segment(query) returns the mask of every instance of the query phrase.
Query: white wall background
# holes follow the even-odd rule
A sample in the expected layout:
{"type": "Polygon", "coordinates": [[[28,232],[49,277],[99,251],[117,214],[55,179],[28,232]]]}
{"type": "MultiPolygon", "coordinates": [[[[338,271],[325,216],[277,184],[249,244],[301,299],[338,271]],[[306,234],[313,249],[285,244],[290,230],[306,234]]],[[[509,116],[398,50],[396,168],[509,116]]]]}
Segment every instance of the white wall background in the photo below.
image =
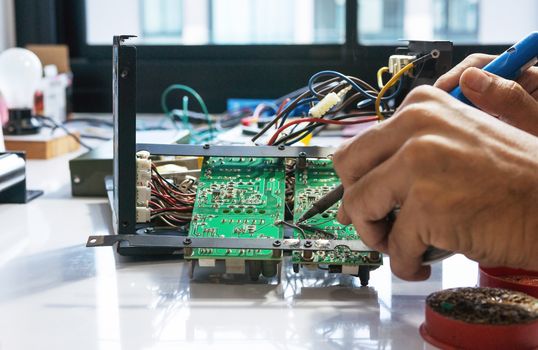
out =
{"type": "Polygon", "coordinates": [[[13,5],[13,0],[0,0],[0,52],[10,47],[14,46],[15,42],[14,18],[13,5]]]}
{"type": "Polygon", "coordinates": [[[126,34],[139,36],[141,31],[139,20],[139,1],[127,0],[92,0],[86,2],[87,24],[87,42],[93,44],[99,44],[112,45],[112,39],[114,35],[126,34]]]}
{"type": "Polygon", "coordinates": [[[534,30],[538,30],[538,1],[534,0],[519,0],[515,1],[499,0],[483,0],[480,8],[479,41],[484,44],[499,43],[512,43],[522,38],[534,30]]]}

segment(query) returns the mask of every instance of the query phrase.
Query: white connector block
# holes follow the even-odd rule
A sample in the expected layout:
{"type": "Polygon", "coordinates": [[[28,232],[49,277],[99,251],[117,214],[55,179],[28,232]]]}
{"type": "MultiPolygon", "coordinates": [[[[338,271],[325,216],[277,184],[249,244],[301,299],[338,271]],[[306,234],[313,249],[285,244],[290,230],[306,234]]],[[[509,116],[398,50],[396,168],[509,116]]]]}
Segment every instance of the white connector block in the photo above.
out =
{"type": "Polygon", "coordinates": [[[151,197],[151,189],[150,187],[142,186],[137,186],[136,189],[136,196],[137,206],[149,207],[148,206],[148,202],[150,201],[151,197]]]}
{"type": "Polygon", "coordinates": [[[225,262],[225,269],[227,274],[244,274],[246,270],[245,267],[245,260],[243,259],[226,259],[225,262]]]}
{"type": "Polygon", "coordinates": [[[150,171],[151,169],[151,160],[147,159],[137,159],[136,162],[137,171],[150,171]]]}
{"type": "Polygon", "coordinates": [[[198,265],[201,267],[215,267],[216,265],[216,260],[214,259],[199,259],[198,261],[198,265]]]}
{"type": "Polygon", "coordinates": [[[149,183],[151,180],[151,161],[149,158],[149,153],[144,151],[137,153],[136,165],[137,173],[137,186],[142,186],[149,187],[149,183]],[[145,158],[140,157],[142,152],[142,154],[145,158]]]}
{"type": "Polygon", "coordinates": [[[151,213],[149,208],[145,207],[136,207],[136,222],[139,223],[145,223],[150,222],[151,218],[151,213]]]}
{"type": "Polygon", "coordinates": [[[140,159],[149,159],[150,155],[151,154],[147,151],[140,151],[136,153],[136,157],[140,159]]]}
{"type": "Polygon", "coordinates": [[[334,92],[328,94],[314,106],[309,110],[309,115],[315,118],[320,118],[327,113],[330,109],[336,105],[341,102],[341,98],[334,92]]]}
{"type": "Polygon", "coordinates": [[[137,171],[137,175],[136,182],[137,187],[139,186],[148,187],[149,189],[149,185],[151,180],[151,171],[137,171]]]}
{"type": "MultiPolygon", "coordinates": [[[[394,74],[401,70],[401,69],[412,61],[416,59],[416,56],[404,55],[393,55],[389,57],[389,61],[388,65],[389,71],[390,74],[394,74]]],[[[411,70],[405,73],[410,75],[411,70]]]]}
{"type": "Polygon", "coordinates": [[[343,265],[342,268],[342,274],[353,275],[358,275],[359,271],[359,266],[347,265],[343,265]]]}
{"type": "Polygon", "coordinates": [[[337,94],[337,95],[341,101],[345,96],[351,89],[352,88],[351,85],[348,86],[340,90],[337,94]]]}
{"type": "Polygon", "coordinates": [[[151,189],[150,185],[151,177],[151,167],[152,165],[149,152],[145,151],[140,151],[136,153],[136,223],[146,223],[151,221],[151,211],[149,207],[149,202],[151,198],[151,189]]]}

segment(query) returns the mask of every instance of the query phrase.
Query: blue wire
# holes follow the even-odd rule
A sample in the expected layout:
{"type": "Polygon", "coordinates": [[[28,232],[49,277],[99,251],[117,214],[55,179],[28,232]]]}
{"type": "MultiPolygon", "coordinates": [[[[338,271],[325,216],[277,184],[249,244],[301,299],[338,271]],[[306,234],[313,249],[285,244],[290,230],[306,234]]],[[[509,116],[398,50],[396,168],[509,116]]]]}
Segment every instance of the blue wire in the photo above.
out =
{"type": "MultiPolygon", "coordinates": [[[[358,109],[364,108],[371,105],[375,103],[375,99],[365,99],[360,101],[359,101],[356,106],[357,110],[358,109]]],[[[402,84],[401,80],[399,80],[396,86],[395,90],[392,94],[387,96],[381,99],[385,99],[389,100],[395,97],[400,93],[402,84]]]]}
{"type": "Polygon", "coordinates": [[[264,103],[266,106],[262,112],[265,112],[269,110],[269,109],[274,111],[276,113],[278,109],[278,108],[277,104],[273,103],[264,103]]]}
{"type": "MultiPolygon", "coordinates": [[[[346,76],[339,72],[330,70],[326,70],[314,74],[309,80],[308,87],[312,94],[315,95],[316,93],[313,86],[314,82],[320,77],[325,76],[337,76],[344,80],[351,85],[354,89],[358,91],[364,95],[368,98],[358,102],[357,107],[358,109],[366,107],[374,103],[377,97],[372,95],[367,92],[355,82],[346,76]]],[[[395,91],[391,95],[383,97],[382,100],[389,100],[394,98],[400,93],[402,84],[401,78],[397,85],[395,91]]],[[[292,145],[303,139],[306,135],[300,136],[284,145],[288,146],[292,145]]],[[[297,107],[305,103],[308,103],[318,99],[312,96],[312,98],[306,99],[297,105],[297,107]]],[[[283,116],[279,127],[283,126],[288,116],[291,112],[283,116]]]]}
{"type": "MultiPolygon", "coordinates": [[[[335,76],[339,77],[349,83],[353,88],[369,98],[375,101],[376,97],[372,95],[367,92],[360,86],[356,82],[352,80],[347,76],[339,72],[331,70],[324,70],[326,71],[321,71],[312,75],[309,80],[308,87],[312,94],[317,95],[313,85],[316,80],[321,77],[326,76],[335,76]]],[[[394,94],[382,98],[382,100],[388,100],[394,97],[396,95],[394,94]]],[[[399,86],[396,91],[399,92],[399,86]]],[[[401,79],[399,84],[401,86],[401,79]]]]}

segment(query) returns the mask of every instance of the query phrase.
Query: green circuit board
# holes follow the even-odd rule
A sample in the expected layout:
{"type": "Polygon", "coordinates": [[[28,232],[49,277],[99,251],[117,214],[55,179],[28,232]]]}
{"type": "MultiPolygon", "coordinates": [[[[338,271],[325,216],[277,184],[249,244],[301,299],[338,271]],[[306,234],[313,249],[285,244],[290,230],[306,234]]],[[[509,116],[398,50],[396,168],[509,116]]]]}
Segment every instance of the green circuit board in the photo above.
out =
{"type": "MultiPolygon", "coordinates": [[[[204,159],[195,202],[189,236],[211,238],[283,238],[283,226],[274,224],[284,219],[285,201],[285,173],[284,160],[275,158],[225,157],[210,157],[204,159]]],[[[193,250],[190,259],[227,259],[268,260],[280,260],[280,257],[274,258],[271,250],[249,249],[228,249],[198,248],[193,250]]]]}
{"type": "MultiPolygon", "coordinates": [[[[340,184],[340,181],[333,168],[332,160],[327,159],[308,159],[303,169],[297,168],[295,174],[296,178],[295,185],[294,218],[295,223],[318,199],[340,184]]],[[[295,238],[327,239],[350,240],[361,239],[352,225],[342,225],[337,221],[336,216],[340,202],[323,212],[302,223],[301,230],[294,229],[295,238]]],[[[300,251],[293,251],[292,256],[292,262],[302,264],[348,265],[352,266],[365,265],[381,265],[381,260],[377,252],[351,252],[344,248],[338,248],[328,253],[322,251],[314,253],[311,259],[305,260],[300,251]]]]}

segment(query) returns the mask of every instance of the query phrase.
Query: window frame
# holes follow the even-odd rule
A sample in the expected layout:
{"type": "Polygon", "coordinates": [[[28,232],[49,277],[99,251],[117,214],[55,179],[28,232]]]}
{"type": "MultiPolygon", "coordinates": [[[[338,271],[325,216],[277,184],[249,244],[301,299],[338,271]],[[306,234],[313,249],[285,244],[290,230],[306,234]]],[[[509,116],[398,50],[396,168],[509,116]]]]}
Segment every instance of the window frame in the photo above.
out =
{"type": "MultiPolygon", "coordinates": [[[[322,69],[332,69],[364,78],[374,84],[376,71],[400,45],[365,45],[358,42],[358,0],[345,0],[345,43],[339,44],[284,45],[137,45],[139,74],[137,110],[141,112],[160,112],[160,94],[170,83],[181,83],[191,86],[200,92],[213,112],[221,112],[226,108],[226,98],[275,98],[306,84],[310,75],[322,69]]],[[[112,68],[111,45],[89,46],[86,41],[85,0],[15,0],[17,46],[23,46],[32,43],[68,44],[70,51],[71,65],[74,75],[73,104],[77,112],[110,112],[112,107],[110,72],[112,68]]],[[[472,52],[499,53],[505,50],[509,45],[455,45],[454,50],[454,62],[458,62],[472,52]]],[[[113,33],[117,35],[130,33],[113,33]]]]}
{"type": "MultiPolygon", "coordinates": [[[[263,60],[272,59],[286,60],[291,59],[341,59],[348,55],[349,48],[354,45],[348,45],[350,39],[357,41],[356,35],[352,38],[348,37],[348,32],[357,33],[356,20],[356,5],[352,18],[348,15],[350,6],[355,0],[346,0],[345,39],[344,43],[332,44],[247,44],[243,45],[227,44],[181,45],[149,45],[141,44],[137,45],[138,60],[163,60],[180,58],[185,60],[192,59],[230,60],[243,59],[259,59],[263,60]]],[[[110,50],[112,43],[112,36],[110,45],[88,45],[86,41],[86,21],[85,0],[73,0],[71,11],[80,19],[76,28],[72,28],[74,36],[69,43],[70,48],[83,57],[95,59],[111,58],[110,50]]],[[[118,34],[130,34],[128,33],[114,33],[118,34]]]]}

